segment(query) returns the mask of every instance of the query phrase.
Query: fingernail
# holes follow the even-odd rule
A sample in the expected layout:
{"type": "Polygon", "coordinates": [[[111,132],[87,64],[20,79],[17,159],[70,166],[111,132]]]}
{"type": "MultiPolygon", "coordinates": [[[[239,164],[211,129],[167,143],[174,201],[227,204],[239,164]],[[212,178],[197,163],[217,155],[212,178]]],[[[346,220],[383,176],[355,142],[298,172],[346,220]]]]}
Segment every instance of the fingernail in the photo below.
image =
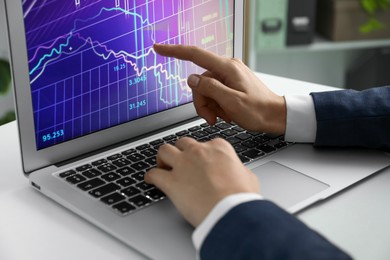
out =
{"type": "Polygon", "coordinates": [[[196,75],[190,75],[188,79],[188,85],[191,87],[197,87],[199,83],[200,79],[200,77],[196,75]]]}

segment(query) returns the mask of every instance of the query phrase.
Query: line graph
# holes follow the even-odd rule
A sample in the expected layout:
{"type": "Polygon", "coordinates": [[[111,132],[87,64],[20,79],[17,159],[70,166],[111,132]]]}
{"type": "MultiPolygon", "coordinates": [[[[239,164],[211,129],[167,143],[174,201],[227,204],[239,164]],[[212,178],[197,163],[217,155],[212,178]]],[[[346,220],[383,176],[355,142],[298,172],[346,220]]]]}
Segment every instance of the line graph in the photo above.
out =
{"type": "Polygon", "coordinates": [[[88,134],[185,104],[192,101],[192,94],[186,82],[188,75],[195,73],[203,73],[201,69],[190,63],[163,57],[156,54],[152,47],[154,43],[162,43],[196,45],[226,56],[232,56],[232,19],[233,1],[223,0],[145,0],[80,0],[68,1],[56,0],[46,1],[24,0],[23,3],[28,51],[29,70],[36,132],[37,148],[41,149],[88,134]],[[63,133],[55,138],[49,138],[51,133],[63,133]]]}

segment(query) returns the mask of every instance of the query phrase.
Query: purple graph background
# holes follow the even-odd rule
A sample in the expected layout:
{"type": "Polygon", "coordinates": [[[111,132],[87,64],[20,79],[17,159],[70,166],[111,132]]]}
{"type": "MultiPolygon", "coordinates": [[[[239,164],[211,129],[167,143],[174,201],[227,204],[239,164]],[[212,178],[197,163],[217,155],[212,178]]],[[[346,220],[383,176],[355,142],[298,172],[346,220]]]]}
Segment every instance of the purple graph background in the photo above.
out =
{"type": "Polygon", "coordinates": [[[152,49],[153,42],[162,43],[196,45],[225,56],[232,56],[233,28],[233,1],[229,0],[102,0],[98,1],[80,0],[23,0],[25,23],[37,148],[41,149],[88,134],[181,105],[192,101],[192,96],[185,80],[192,73],[202,73],[201,69],[190,63],[159,56],[152,49]]]}

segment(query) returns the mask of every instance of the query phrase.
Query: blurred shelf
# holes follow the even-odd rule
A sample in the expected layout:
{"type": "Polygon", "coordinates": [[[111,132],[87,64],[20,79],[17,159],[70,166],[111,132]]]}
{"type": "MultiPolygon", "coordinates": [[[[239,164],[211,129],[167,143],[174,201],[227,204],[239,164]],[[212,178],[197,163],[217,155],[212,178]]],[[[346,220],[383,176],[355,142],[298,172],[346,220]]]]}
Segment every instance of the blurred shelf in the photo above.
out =
{"type": "Polygon", "coordinates": [[[330,41],[320,36],[317,36],[312,44],[307,45],[293,46],[288,46],[285,48],[277,49],[257,50],[258,54],[276,54],[283,53],[306,52],[310,52],[331,51],[338,51],[358,49],[380,48],[383,47],[390,47],[390,39],[359,40],[354,41],[334,42],[330,41]]]}

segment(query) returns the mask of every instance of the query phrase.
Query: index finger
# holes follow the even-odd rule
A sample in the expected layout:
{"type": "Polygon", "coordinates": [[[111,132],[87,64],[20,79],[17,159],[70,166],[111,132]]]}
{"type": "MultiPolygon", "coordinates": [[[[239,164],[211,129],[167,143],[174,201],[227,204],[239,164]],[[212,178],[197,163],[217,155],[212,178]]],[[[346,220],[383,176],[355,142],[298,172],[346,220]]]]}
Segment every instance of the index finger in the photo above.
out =
{"type": "Polygon", "coordinates": [[[190,61],[199,66],[207,70],[214,71],[218,73],[226,72],[228,65],[225,58],[217,55],[217,54],[208,51],[195,46],[173,45],[165,44],[167,45],[161,44],[154,44],[154,50],[159,54],[163,56],[172,57],[182,60],[190,61]]]}

